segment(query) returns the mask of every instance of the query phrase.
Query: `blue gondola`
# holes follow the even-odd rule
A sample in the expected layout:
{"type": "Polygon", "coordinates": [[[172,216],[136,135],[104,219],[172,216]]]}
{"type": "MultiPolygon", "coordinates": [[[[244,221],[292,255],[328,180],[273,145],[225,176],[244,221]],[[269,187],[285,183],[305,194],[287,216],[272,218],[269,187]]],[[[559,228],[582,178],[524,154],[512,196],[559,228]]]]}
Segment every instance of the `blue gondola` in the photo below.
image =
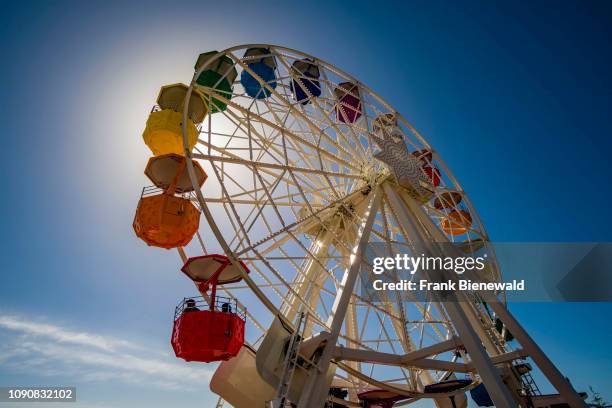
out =
{"type": "MultiPolygon", "coordinates": [[[[250,70],[272,89],[275,89],[277,85],[276,78],[276,63],[268,48],[248,48],[244,55],[245,62],[250,70]]],[[[271,95],[271,91],[267,88],[262,86],[258,79],[253,76],[247,70],[243,70],[241,74],[241,83],[248,95],[253,98],[260,99],[265,99],[271,95]]]]}
{"type": "Polygon", "coordinates": [[[319,80],[320,75],[319,68],[312,59],[307,59],[309,58],[296,61],[292,64],[292,73],[294,77],[292,81],[292,92],[295,99],[304,106],[310,102],[311,97],[317,97],[321,95],[321,88],[319,80]]]}
{"type": "Polygon", "coordinates": [[[495,406],[489,394],[484,385],[482,383],[470,390],[470,395],[473,401],[480,407],[488,407],[495,406]]]}

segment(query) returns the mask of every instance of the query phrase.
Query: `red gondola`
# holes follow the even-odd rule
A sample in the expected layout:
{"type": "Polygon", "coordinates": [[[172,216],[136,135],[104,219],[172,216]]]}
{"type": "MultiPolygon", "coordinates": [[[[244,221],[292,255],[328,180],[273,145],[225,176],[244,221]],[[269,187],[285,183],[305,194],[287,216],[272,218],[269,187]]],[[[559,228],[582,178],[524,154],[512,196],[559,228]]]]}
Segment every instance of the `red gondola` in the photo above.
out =
{"type": "Polygon", "coordinates": [[[441,177],[440,171],[434,166],[425,165],[421,169],[425,174],[428,178],[430,182],[435,186],[433,187],[437,187],[440,185],[441,177]]]}
{"type": "Polygon", "coordinates": [[[248,273],[246,265],[240,261],[240,267],[222,255],[207,255],[188,259],[181,270],[194,281],[203,296],[198,298],[185,298],[176,309],[171,343],[177,357],[190,361],[208,362],[226,360],[237,355],[244,342],[246,312],[235,299],[221,297],[216,294],[216,286],[240,281],[242,277],[241,267],[248,273]]]}
{"type": "Polygon", "coordinates": [[[176,356],[187,361],[209,362],[226,360],[237,355],[244,342],[245,311],[238,306],[236,300],[217,296],[211,306],[203,297],[198,298],[186,298],[176,308],[174,325],[172,335],[171,343],[176,356]]]}

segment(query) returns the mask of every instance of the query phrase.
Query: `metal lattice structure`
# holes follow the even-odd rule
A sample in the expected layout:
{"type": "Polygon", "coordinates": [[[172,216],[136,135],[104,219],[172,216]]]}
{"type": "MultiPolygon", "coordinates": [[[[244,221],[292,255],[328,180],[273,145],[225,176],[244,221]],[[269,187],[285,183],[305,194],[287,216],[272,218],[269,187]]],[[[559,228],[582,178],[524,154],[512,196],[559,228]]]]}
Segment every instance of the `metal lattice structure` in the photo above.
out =
{"type": "MultiPolygon", "coordinates": [[[[247,307],[246,341],[257,356],[269,352],[267,339],[277,319],[290,331],[302,313],[308,316],[302,343],[313,343],[317,352],[301,367],[306,374],[293,401],[299,407],[322,407],[332,383],[349,390],[347,405],[357,404],[359,393],[377,388],[404,397],[404,404],[429,396],[439,401],[450,393],[434,395],[423,392],[424,386],[468,374],[474,381],[454,394],[460,394],[484,382],[497,406],[515,406],[524,396],[504,384],[499,373],[500,366],[512,373],[512,361],[530,355],[539,365],[551,363],[507,311],[501,298],[486,300],[523,347],[513,351],[495,328],[495,320],[483,307],[477,293],[466,297],[463,302],[448,304],[428,299],[416,299],[410,292],[382,293],[376,302],[360,294],[357,268],[365,261],[366,247],[386,256],[398,248],[425,253],[436,250],[429,244],[449,241],[467,249],[488,246],[489,239],[473,205],[440,156],[402,115],[358,80],[320,59],[283,47],[257,44],[234,47],[211,55],[197,69],[185,100],[194,92],[201,93],[209,106],[221,106],[201,122],[196,147],[188,146],[186,109],[183,113],[184,154],[198,162],[209,176],[201,188],[189,159],[186,166],[195,188],[193,196],[207,221],[201,223],[198,239],[179,251],[183,257],[206,254],[216,245],[230,260],[242,260],[250,270],[239,283],[218,288],[247,307]],[[221,62],[228,64],[212,86],[202,86],[195,80],[221,62]],[[258,62],[272,67],[273,78],[264,78],[255,68],[258,62]],[[229,78],[230,87],[221,92],[216,85],[229,78]],[[319,76],[307,75],[305,69],[315,66],[319,76]],[[236,73],[251,80],[247,89],[236,73]]],[[[569,402],[573,389],[554,367],[542,368],[569,402]]],[[[491,259],[490,280],[502,279],[495,260],[491,259]]]]}

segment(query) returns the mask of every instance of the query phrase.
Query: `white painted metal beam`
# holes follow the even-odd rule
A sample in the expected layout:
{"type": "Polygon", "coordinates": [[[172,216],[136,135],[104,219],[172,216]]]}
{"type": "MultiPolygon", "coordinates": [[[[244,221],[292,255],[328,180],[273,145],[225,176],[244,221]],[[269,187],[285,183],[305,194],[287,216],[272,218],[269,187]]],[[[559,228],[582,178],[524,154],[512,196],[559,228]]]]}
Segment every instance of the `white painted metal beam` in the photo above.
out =
{"type": "MultiPolygon", "coordinates": [[[[500,375],[483,346],[481,341],[465,313],[457,302],[444,302],[443,304],[464,346],[496,406],[507,408],[517,406],[508,389],[504,384],[500,375]]],[[[428,236],[427,232],[416,216],[412,214],[398,194],[394,186],[387,182],[383,184],[385,194],[402,227],[413,239],[417,252],[433,256],[437,255],[437,250],[428,236]]]]}
{"type": "Polygon", "coordinates": [[[310,373],[309,381],[298,404],[298,408],[323,407],[328,397],[330,384],[327,374],[335,346],[343,324],[362,261],[362,256],[369,240],[370,234],[381,200],[380,188],[376,188],[368,209],[364,215],[365,219],[358,232],[359,240],[351,255],[350,266],[346,269],[336,295],[327,324],[330,329],[329,339],[324,348],[318,364],[310,373]]]}
{"type": "Polygon", "coordinates": [[[490,298],[486,300],[496,314],[506,326],[506,327],[538,366],[542,372],[561,395],[565,403],[569,404],[573,408],[587,408],[585,401],[579,395],[568,380],[562,374],[537,344],[529,335],[515,318],[499,300],[490,298]]]}

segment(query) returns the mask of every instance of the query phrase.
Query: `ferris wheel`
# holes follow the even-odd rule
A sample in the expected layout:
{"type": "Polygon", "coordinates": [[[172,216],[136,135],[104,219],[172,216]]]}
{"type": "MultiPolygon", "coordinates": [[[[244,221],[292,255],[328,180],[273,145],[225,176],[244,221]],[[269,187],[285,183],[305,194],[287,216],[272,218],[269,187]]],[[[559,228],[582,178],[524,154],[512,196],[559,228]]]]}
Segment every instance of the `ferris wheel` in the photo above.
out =
{"type": "MultiPolygon", "coordinates": [[[[371,264],[371,255],[388,256],[399,250],[419,254],[440,251],[433,243],[452,243],[457,252],[468,253],[489,247],[489,239],[472,203],[440,156],[401,114],[354,77],[317,58],[280,46],[253,44],[200,54],[191,85],[175,84],[162,87],[143,136],[154,155],[144,171],[156,186],[144,189],[134,222],[137,235],[150,245],[178,249],[184,263],[180,269],[196,286],[203,298],[185,298],[176,310],[172,341],[176,355],[189,361],[221,361],[210,383],[211,390],[237,408],[272,406],[320,407],[325,406],[399,406],[430,397],[438,407],[466,407],[466,391],[485,405],[513,406],[537,399],[537,389],[529,384],[529,365],[521,361],[528,356],[539,364],[566,400],[578,405],[573,389],[504,307],[503,294],[489,300],[469,293],[462,302],[445,303],[431,297],[417,298],[408,291],[381,292],[376,300],[361,292],[362,266],[371,264]],[[521,346],[515,349],[510,340],[514,334],[521,346]]],[[[488,261],[488,279],[495,281],[502,279],[493,255],[488,261]]]]}

